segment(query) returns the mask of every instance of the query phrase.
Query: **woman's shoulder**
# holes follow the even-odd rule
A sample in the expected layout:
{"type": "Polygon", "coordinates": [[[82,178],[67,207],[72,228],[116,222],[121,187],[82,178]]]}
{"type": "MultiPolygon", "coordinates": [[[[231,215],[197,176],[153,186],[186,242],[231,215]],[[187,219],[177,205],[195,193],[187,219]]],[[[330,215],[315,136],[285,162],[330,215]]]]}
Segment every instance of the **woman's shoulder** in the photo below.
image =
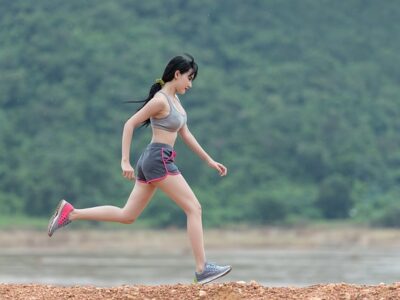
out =
{"type": "Polygon", "coordinates": [[[151,102],[156,105],[161,105],[163,106],[168,105],[168,102],[166,98],[160,93],[156,93],[153,97],[149,102],[151,102]]]}
{"type": "Polygon", "coordinates": [[[150,99],[146,106],[154,112],[159,112],[164,111],[169,109],[169,105],[167,100],[159,93],[158,93],[154,95],[152,99],[150,99]]]}

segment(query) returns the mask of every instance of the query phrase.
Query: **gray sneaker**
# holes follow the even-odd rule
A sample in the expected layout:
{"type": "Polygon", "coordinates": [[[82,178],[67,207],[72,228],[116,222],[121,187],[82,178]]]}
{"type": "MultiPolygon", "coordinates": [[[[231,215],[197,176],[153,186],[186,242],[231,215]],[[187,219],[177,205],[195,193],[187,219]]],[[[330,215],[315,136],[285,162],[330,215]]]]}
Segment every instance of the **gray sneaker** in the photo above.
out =
{"type": "Polygon", "coordinates": [[[231,271],[232,267],[228,265],[229,266],[220,266],[213,263],[210,263],[206,262],[205,265],[203,272],[199,273],[195,272],[195,277],[194,282],[197,283],[203,284],[208,283],[227,274],[231,271]]]}

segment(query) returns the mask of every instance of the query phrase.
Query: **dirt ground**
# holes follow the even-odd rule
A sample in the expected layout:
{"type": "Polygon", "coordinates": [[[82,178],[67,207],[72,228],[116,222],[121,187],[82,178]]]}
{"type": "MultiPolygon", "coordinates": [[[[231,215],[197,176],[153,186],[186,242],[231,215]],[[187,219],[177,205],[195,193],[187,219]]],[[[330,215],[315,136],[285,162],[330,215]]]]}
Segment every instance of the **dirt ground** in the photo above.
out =
{"type": "Polygon", "coordinates": [[[139,299],[143,300],[148,299],[223,299],[227,300],[246,299],[280,299],[335,300],[339,299],[348,300],[365,300],[376,299],[381,300],[400,299],[400,282],[389,285],[366,286],[343,284],[337,284],[315,285],[301,288],[295,287],[278,287],[268,288],[253,281],[251,282],[235,282],[219,284],[218,283],[205,285],[184,285],[180,284],[174,285],[144,286],[130,286],[126,285],[112,288],[101,288],[89,286],[84,286],[62,287],[47,285],[28,285],[0,284],[0,299],[5,300],[34,300],[75,299],[79,300],[90,299],[129,300],[139,299]]]}
{"type": "MultiPolygon", "coordinates": [[[[269,287],[261,285],[255,281],[247,282],[241,282],[215,283],[204,285],[186,285],[182,284],[149,286],[141,285],[127,285],[111,287],[81,286],[62,286],[38,284],[0,284],[0,300],[13,300],[98,299],[207,299],[292,299],[325,300],[335,299],[346,300],[365,300],[376,299],[381,300],[400,299],[400,282],[373,286],[359,285],[340,283],[322,284],[305,287],[269,287]]],[[[16,230],[0,231],[0,239],[1,251],[11,252],[29,249],[33,252],[44,251],[73,253],[74,249],[79,245],[79,251],[91,253],[114,251],[148,251],[149,247],[164,249],[190,249],[185,231],[181,230],[156,231],[146,230],[113,231],[79,230],[64,231],[50,240],[43,232],[16,230]]],[[[295,229],[262,228],[251,230],[210,230],[206,232],[206,243],[207,249],[251,247],[272,248],[276,247],[299,248],[330,247],[392,247],[397,249],[400,245],[400,230],[386,230],[362,228],[299,228],[295,229]]]]}

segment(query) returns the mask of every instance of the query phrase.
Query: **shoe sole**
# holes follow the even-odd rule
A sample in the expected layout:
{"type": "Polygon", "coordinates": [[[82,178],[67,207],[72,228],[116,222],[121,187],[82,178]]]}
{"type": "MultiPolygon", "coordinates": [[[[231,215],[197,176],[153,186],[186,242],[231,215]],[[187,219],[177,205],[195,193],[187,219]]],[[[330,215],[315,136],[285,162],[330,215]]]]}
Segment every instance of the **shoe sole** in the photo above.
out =
{"type": "Polygon", "coordinates": [[[52,217],[49,222],[48,229],[48,234],[50,238],[52,236],[54,232],[52,234],[51,230],[54,226],[54,224],[58,221],[60,214],[60,210],[61,212],[66,203],[67,205],[67,201],[63,200],[61,200],[58,205],[53,216],[52,217]]]}
{"type": "Polygon", "coordinates": [[[232,267],[229,268],[229,269],[222,273],[217,274],[212,277],[207,278],[201,281],[199,281],[196,283],[202,284],[206,284],[217,279],[226,275],[232,270],[232,267]]]}

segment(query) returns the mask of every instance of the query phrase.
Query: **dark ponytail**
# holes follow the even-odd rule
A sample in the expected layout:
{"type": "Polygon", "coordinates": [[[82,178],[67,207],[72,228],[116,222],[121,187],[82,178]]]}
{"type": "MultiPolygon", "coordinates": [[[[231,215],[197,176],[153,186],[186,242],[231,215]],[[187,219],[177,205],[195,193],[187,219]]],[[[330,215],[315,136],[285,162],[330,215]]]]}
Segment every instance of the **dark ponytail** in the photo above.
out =
{"type": "MultiPolygon", "coordinates": [[[[163,85],[164,84],[174,79],[175,73],[178,69],[182,75],[183,74],[191,70],[193,75],[193,80],[197,77],[198,67],[192,56],[186,53],[182,56],[177,56],[171,59],[167,65],[161,78],[161,80],[159,80],[151,86],[149,93],[146,99],[137,101],[125,101],[128,103],[144,103],[137,111],[143,108],[154,96],[158,91],[160,91],[163,85]]],[[[149,120],[144,121],[141,126],[145,126],[147,127],[150,123],[150,118],[149,120]]]]}

